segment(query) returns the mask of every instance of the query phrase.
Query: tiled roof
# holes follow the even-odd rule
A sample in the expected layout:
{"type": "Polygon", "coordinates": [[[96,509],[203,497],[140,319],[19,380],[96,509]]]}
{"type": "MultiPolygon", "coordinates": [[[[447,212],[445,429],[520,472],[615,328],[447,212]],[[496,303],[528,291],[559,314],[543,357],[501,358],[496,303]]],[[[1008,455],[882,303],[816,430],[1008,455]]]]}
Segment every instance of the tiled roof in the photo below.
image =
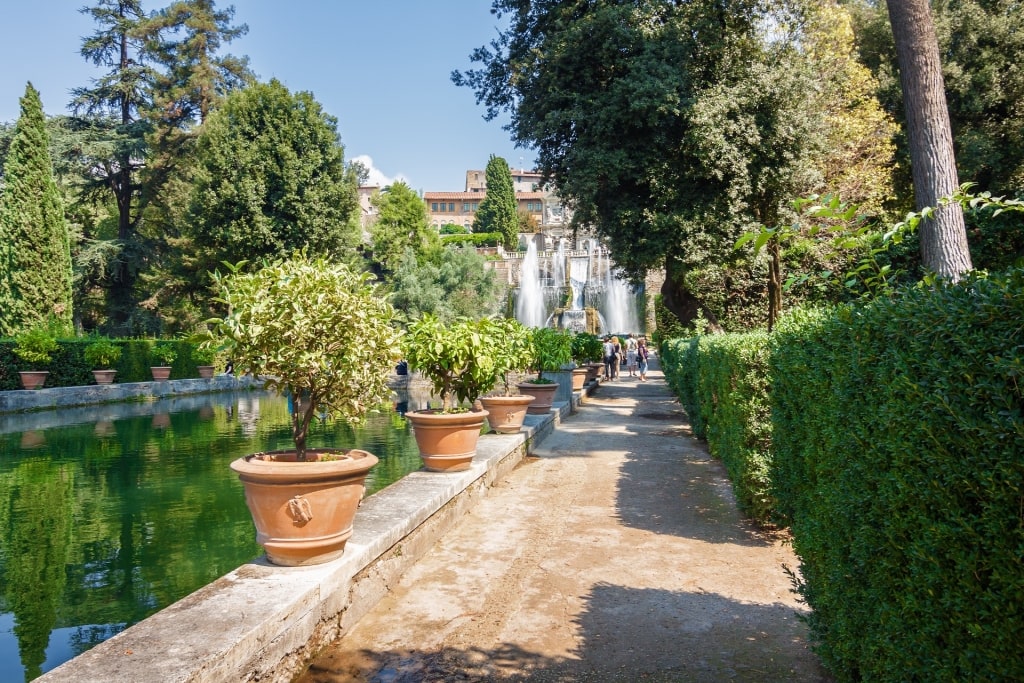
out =
{"type": "MultiPolygon", "coordinates": [[[[482,192],[424,192],[423,197],[425,201],[438,200],[458,200],[463,201],[476,200],[480,200],[486,195],[482,192]]],[[[540,192],[515,192],[516,200],[543,200],[545,195],[540,192]]]]}

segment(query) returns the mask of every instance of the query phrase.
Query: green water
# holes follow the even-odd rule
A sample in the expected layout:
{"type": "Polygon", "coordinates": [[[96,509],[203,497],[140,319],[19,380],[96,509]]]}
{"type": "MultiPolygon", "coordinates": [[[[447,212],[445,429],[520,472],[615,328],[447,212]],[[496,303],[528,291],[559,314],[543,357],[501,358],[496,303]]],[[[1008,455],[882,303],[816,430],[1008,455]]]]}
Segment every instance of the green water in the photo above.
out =
{"type": "MultiPolygon", "coordinates": [[[[267,393],[248,393],[181,397],[154,403],[134,403],[0,416],[0,681],[31,680],[261,554],[238,477],[228,467],[229,462],[248,453],[292,447],[287,401],[267,393]]],[[[408,422],[393,412],[373,416],[358,430],[342,421],[314,427],[308,446],[358,447],[373,452],[380,460],[366,482],[370,494],[421,466],[408,422]]]]}

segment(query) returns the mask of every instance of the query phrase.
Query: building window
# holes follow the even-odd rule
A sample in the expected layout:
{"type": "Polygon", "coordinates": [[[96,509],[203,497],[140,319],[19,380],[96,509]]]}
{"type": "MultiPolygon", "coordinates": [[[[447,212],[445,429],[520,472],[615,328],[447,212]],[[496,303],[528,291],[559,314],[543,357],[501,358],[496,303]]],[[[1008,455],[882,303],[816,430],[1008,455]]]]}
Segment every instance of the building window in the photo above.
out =
{"type": "Polygon", "coordinates": [[[474,212],[478,211],[479,203],[480,202],[473,202],[472,207],[472,211],[474,212]]]}
{"type": "Polygon", "coordinates": [[[437,212],[438,210],[438,203],[434,202],[431,205],[431,211],[433,212],[437,212]]]}
{"type": "Polygon", "coordinates": [[[465,202],[464,201],[462,211],[467,214],[470,210],[470,204],[469,202],[465,202]]]}
{"type": "Polygon", "coordinates": [[[455,210],[455,203],[453,202],[448,204],[448,211],[450,212],[454,212],[455,210]]]}

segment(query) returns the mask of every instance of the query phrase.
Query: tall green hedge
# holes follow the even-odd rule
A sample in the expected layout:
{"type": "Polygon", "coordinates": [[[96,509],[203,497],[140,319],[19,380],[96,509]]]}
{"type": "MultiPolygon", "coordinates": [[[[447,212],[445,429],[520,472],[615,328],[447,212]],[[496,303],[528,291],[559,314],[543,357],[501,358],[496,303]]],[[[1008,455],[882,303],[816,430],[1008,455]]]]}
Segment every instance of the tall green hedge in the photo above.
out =
{"type": "Polygon", "coordinates": [[[775,334],[770,362],[774,429],[775,489],[801,559],[802,593],[813,611],[809,621],[822,658],[840,681],[1024,681],[1024,360],[1024,270],[958,285],[908,291],[899,297],[788,323],[775,334]]]}
{"type": "Polygon", "coordinates": [[[762,522],[770,521],[773,505],[770,478],[770,455],[771,429],[767,385],[768,334],[764,333],[748,333],[702,336],[687,340],[672,340],[662,344],[662,366],[670,385],[679,397],[689,417],[695,435],[706,439],[711,453],[726,465],[738,502],[744,512],[762,522]]]}

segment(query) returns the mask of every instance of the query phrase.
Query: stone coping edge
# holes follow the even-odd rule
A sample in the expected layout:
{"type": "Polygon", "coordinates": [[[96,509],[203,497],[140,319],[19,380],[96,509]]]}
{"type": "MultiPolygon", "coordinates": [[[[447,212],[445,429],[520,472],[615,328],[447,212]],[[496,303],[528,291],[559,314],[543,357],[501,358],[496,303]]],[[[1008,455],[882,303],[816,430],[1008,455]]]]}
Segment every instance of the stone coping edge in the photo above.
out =
{"type": "Polygon", "coordinates": [[[200,378],[98,385],[90,385],[30,390],[0,391],[0,414],[30,411],[42,411],[68,407],[142,400],[159,399],[183,395],[241,390],[260,387],[262,383],[248,376],[239,377],[221,375],[206,379],[200,378]]]}
{"type": "Polygon", "coordinates": [[[527,415],[523,430],[514,435],[482,435],[470,470],[454,473],[414,472],[363,501],[343,556],[323,565],[290,568],[274,566],[263,557],[240,567],[36,679],[39,683],[136,681],[201,683],[252,681],[292,681],[322,649],[351,629],[388,591],[390,586],[487,493],[489,486],[508,473],[567,416],[573,412],[597,383],[591,383],[567,402],[556,403],[549,415],[527,415]]]}

